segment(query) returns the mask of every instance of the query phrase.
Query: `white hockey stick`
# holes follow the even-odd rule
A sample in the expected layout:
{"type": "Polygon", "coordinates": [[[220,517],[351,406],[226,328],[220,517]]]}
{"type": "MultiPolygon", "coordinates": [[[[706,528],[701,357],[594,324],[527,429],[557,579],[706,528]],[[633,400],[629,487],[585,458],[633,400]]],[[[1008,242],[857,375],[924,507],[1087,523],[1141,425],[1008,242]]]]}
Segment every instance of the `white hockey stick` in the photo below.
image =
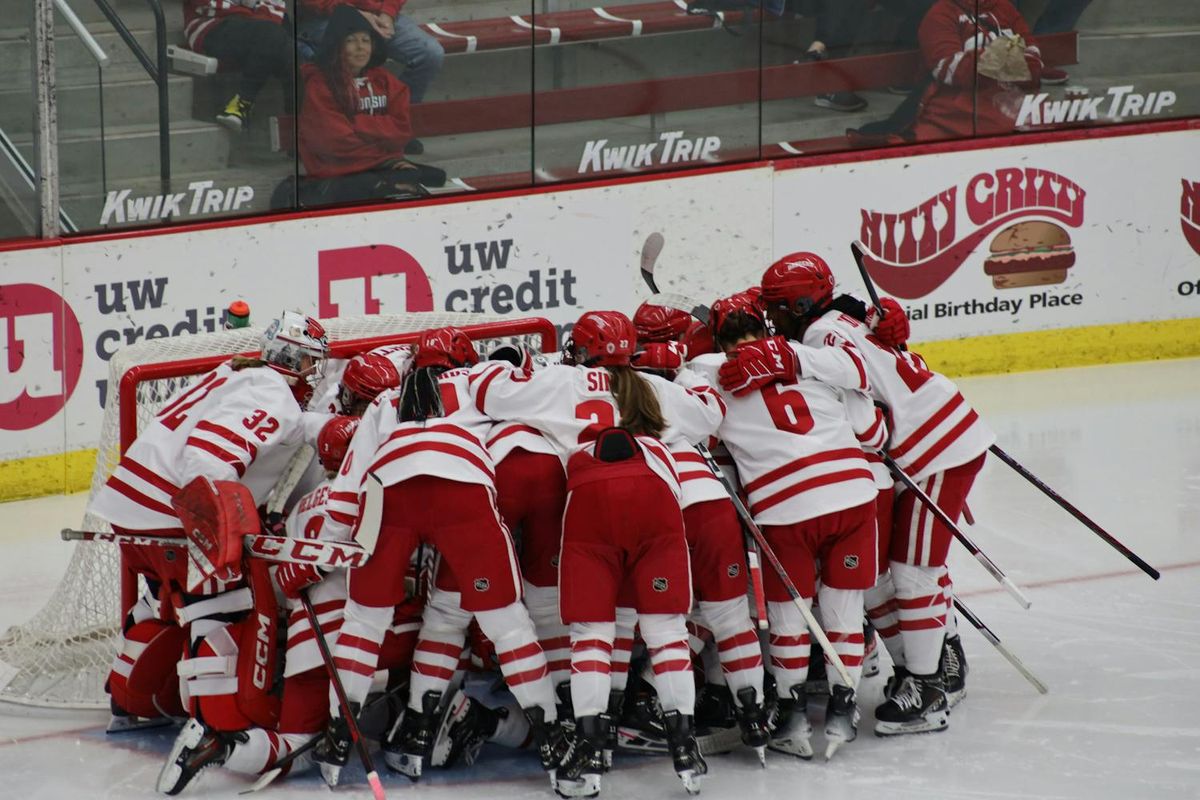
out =
{"type": "MultiPolygon", "coordinates": [[[[309,564],[326,569],[354,568],[366,563],[371,551],[357,543],[303,539],[263,534],[249,534],[243,537],[244,551],[248,554],[275,563],[292,563],[309,564]]],[[[196,547],[187,538],[73,530],[68,528],[61,531],[63,541],[81,541],[104,542],[142,546],[185,547],[192,553],[196,547]]]]}

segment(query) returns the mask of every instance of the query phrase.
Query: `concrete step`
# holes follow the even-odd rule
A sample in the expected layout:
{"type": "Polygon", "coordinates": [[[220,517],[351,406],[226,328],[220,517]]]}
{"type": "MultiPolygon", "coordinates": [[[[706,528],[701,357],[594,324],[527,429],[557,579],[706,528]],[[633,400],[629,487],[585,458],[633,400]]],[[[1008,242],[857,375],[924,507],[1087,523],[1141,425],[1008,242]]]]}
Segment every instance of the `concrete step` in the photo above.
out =
{"type": "Polygon", "coordinates": [[[1200,28],[1200,4],[1192,0],[1116,0],[1093,0],[1080,18],[1077,27],[1081,33],[1106,32],[1118,33],[1139,31],[1147,27],[1200,28]]]}
{"type": "MultiPolygon", "coordinates": [[[[143,80],[125,80],[111,81],[106,78],[103,86],[104,122],[105,126],[122,126],[135,125],[158,126],[158,106],[157,87],[143,75],[143,80]]],[[[78,129],[98,127],[100,123],[100,84],[94,83],[59,84],[57,91],[57,110],[60,135],[78,129]]],[[[28,91],[8,89],[0,89],[0,128],[9,130],[25,124],[30,112],[28,91]]],[[[172,76],[168,81],[170,119],[175,123],[191,118],[193,81],[184,76],[172,76]]]]}

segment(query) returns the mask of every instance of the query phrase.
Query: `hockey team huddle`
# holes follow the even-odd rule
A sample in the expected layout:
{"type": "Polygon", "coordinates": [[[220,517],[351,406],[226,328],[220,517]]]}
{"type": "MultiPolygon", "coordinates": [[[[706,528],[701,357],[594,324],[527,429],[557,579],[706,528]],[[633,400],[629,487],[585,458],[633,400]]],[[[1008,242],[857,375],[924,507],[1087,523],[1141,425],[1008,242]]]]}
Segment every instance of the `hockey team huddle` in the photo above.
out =
{"type": "Polygon", "coordinates": [[[379,740],[386,767],[415,781],[430,769],[474,761],[484,742],[532,750],[560,797],[595,797],[616,750],[668,753],[688,793],[696,793],[708,768],[704,755],[744,747],[810,760],[818,743],[828,757],[858,735],[857,683],[877,671],[879,639],[895,666],[873,718],[880,736],[945,730],[952,706],[964,696],[966,664],[956,631],[946,564],[951,532],[892,472],[899,468],[952,519],[957,519],[994,436],[952,383],[905,348],[909,323],[898,303],[886,298],[876,307],[836,290],[831,269],[816,253],[793,253],[769,266],[757,287],[713,302],[706,324],[676,308],[644,302],[631,319],[618,311],[584,312],[559,354],[534,354],[515,344],[484,353],[457,327],[423,331],[414,344],[380,347],[327,371],[328,338],[317,320],[287,311],[264,334],[260,358],[234,357],[175,395],[139,435],[88,508],[122,535],[176,537],[174,546],[121,544],[146,587],[128,617],[108,684],[116,728],[185,720],[161,771],[156,788],[177,795],[207,766],[276,776],[316,765],[331,786],[352,758],[361,758],[376,794],[382,794],[358,720],[385,717],[379,740]],[[261,557],[244,543],[254,536],[304,539],[312,558],[261,557]],[[822,740],[809,721],[808,702],[818,689],[828,692],[822,740]],[[267,509],[287,472],[289,501],[267,509]]]}

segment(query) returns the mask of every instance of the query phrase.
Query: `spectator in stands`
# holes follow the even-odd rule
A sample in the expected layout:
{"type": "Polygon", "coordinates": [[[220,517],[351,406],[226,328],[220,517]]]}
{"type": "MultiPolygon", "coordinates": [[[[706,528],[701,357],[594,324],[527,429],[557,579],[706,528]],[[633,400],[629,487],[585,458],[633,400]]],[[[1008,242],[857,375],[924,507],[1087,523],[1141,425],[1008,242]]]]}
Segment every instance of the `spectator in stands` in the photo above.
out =
{"type": "MultiPolygon", "coordinates": [[[[1075,30],[1079,18],[1093,0],[1048,0],[1033,26],[1033,33],[1035,37],[1075,30]]],[[[1065,84],[1069,78],[1068,72],[1059,68],[1049,67],[1042,71],[1042,84],[1065,84]]],[[[1022,12],[1029,16],[1031,3],[1027,0],[1021,6],[1022,12]]]]}
{"type": "Polygon", "coordinates": [[[248,124],[250,112],[260,92],[270,78],[277,78],[282,85],[285,109],[290,110],[293,100],[294,48],[284,0],[184,0],[185,37],[191,50],[217,59],[226,67],[232,66],[240,72],[237,92],[216,117],[216,121],[233,132],[242,132],[248,124]]]}
{"type": "MultiPolygon", "coordinates": [[[[422,103],[429,86],[441,68],[444,60],[444,50],[439,42],[420,28],[413,19],[400,13],[407,0],[298,0],[298,48],[302,60],[313,60],[335,7],[343,4],[356,8],[386,44],[386,57],[403,65],[404,71],[401,78],[408,87],[411,104],[422,103]]],[[[419,156],[425,148],[416,138],[409,140],[407,153],[419,156]]]]}
{"type": "Polygon", "coordinates": [[[936,0],[919,28],[921,59],[930,81],[921,96],[915,119],[905,138],[924,140],[998,134],[1012,131],[1025,92],[1038,86],[1042,68],[1040,52],[1030,41],[1029,28],[1010,0],[936,0]]]}
{"type": "Polygon", "coordinates": [[[405,146],[411,138],[410,88],[382,65],[387,55],[382,37],[362,13],[346,5],[333,9],[315,62],[301,66],[304,89],[298,128],[299,155],[308,177],[301,182],[300,203],[307,205],[419,196],[424,193],[421,184],[442,185],[446,174],[435,168],[416,165],[405,160],[405,146]]]}
{"type": "MultiPolygon", "coordinates": [[[[806,58],[812,61],[822,61],[848,55],[868,8],[867,0],[810,0],[807,4],[800,4],[801,12],[815,16],[816,28],[813,41],[807,49],[806,58]]],[[[816,96],[813,102],[818,107],[845,112],[859,111],[867,106],[867,101],[853,91],[841,90],[816,96]]]]}

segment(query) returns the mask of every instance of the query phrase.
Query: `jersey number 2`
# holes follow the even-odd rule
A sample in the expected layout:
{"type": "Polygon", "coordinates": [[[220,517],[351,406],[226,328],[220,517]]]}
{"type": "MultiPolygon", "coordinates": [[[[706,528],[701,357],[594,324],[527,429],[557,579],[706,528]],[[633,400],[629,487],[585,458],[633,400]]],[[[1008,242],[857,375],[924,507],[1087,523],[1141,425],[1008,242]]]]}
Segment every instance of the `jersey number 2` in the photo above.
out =
{"type": "Polygon", "coordinates": [[[596,399],[582,402],[577,405],[575,411],[576,419],[592,421],[579,435],[579,442],[591,441],[596,438],[600,431],[616,425],[615,412],[613,406],[605,400],[596,399]]]}

